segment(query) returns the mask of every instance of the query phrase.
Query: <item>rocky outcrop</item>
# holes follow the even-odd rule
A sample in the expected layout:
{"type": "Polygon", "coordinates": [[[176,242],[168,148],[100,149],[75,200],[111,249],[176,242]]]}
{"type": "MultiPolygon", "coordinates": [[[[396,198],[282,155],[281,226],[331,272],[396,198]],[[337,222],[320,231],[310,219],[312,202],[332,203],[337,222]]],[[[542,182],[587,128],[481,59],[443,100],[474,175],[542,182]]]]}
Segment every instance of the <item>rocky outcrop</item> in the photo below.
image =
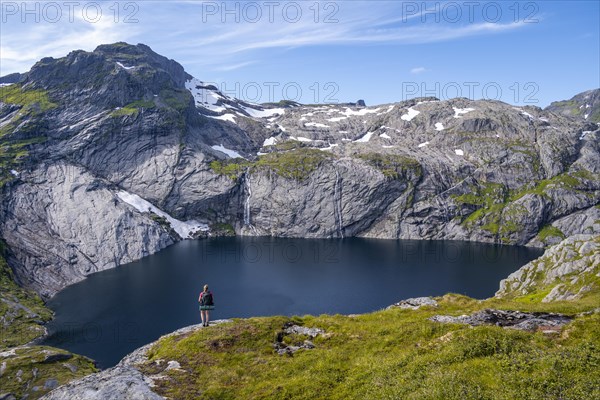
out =
{"type": "Polygon", "coordinates": [[[442,323],[448,323],[465,324],[473,326],[489,325],[493,325],[511,329],[530,331],[535,331],[539,330],[548,333],[555,333],[563,326],[569,323],[573,318],[562,314],[546,313],[526,313],[518,311],[510,311],[490,309],[486,309],[475,313],[471,315],[466,315],[456,316],[438,315],[428,318],[432,321],[442,323]]]}
{"type": "MultiPolygon", "coordinates": [[[[596,208],[600,201],[600,128],[589,119],[578,119],[535,107],[516,107],[496,101],[424,98],[371,107],[356,103],[309,106],[291,102],[257,105],[238,100],[187,74],[180,64],[159,55],[146,46],[118,43],[99,47],[93,52],[76,51],[61,59],[43,58],[27,73],[9,79],[18,83],[0,88],[0,144],[4,150],[0,173],[3,182],[0,233],[9,246],[8,260],[19,282],[48,297],[88,274],[140,258],[179,240],[169,220],[195,221],[220,228],[215,231],[249,235],[326,238],[356,236],[393,239],[453,239],[545,247],[577,233],[600,234],[596,208]],[[125,203],[117,194],[123,192],[142,199],[171,218],[158,217],[125,203]]],[[[590,102],[594,92],[581,95],[590,102]]]]}
{"type": "Polygon", "coordinates": [[[24,345],[11,348],[0,352],[0,398],[7,399],[22,399],[37,398],[53,389],[74,379],[78,379],[95,371],[92,361],[84,357],[76,355],[57,349],[41,346],[24,345]]]}
{"type": "Polygon", "coordinates": [[[539,258],[527,264],[501,281],[496,297],[505,297],[536,296],[541,297],[541,301],[546,302],[560,300],[570,300],[582,298],[587,293],[600,290],[600,235],[575,235],[551,247],[539,258]]]}
{"type": "Polygon", "coordinates": [[[276,333],[276,339],[273,345],[274,350],[280,355],[285,355],[292,356],[300,350],[311,350],[315,348],[314,344],[311,340],[320,335],[326,335],[325,331],[319,328],[312,328],[296,325],[292,323],[287,323],[280,332],[276,333]]]}
{"type": "Polygon", "coordinates": [[[57,389],[42,397],[40,399],[55,400],[107,400],[128,399],[151,400],[160,400],[165,398],[153,392],[141,372],[134,368],[118,366],[95,374],[90,375],[80,380],[68,384],[57,389]]]}
{"type": "Polygon", "coordinates": [[[437,301],[430,297],[419,297],[417,298],[411,298],[403,300],[388,307],[388,309],[393,308],[409,309],[416,310],[424,306],[435,307],[438,305],[437,301]]]}
{"type": "Polygon", "coordinates": [[[119,199],[110,183],[95,177],[80,167],[61,163],[40,166],[33,171],[22,174],[3,203],[3,236],[10,250],[7,259],[16,271],[20,283],[33,288],[44,297],[49,297],[65,286],[83,279],[86,275],[130,262],[155,252],[175,242],[166,229],[150,218],[149,214],[144,215],[119,199]]]}
{"type": "Polygon", "coordinates": [[[259,169],[248,177],[245,183],[250,189],[245,191],[248,204],[248,224],[242,225],[244,232],[250,234],[292,237],[344,237],[360,235],[379,218],[386,213],[387,208],[404,193],[412,191],[419,178],[418,174],[409,177],[391,180],[376,168],[359,159],[342,158],[323,161],[316,170],[303,180],[290,179],[268,170],[259,169]]]}
{"type": "MultiPolygon", "coordinates": [[[[41,398],[45,400],[118,400],[125,399],[158,400],[164,398],[151,390],[154,385],[153,380],[162,378],[160,374],[150,375],[142,373],[137,367],[148,360],[146,354],[150,348],[154,346],[157,342],[152,342],[136,350],[122,359],[120,363],[116,366],[69,383],[55,389],[41,398]]],[[[199,324],[182,328],[158,339],[189,334],[199,329],[206,329],[199,324]]],[[[170,361],[164,361],[165,367],[161,370],[179,369],[177,361],[170,361]]],[[[230,320],[212,320],[210,325],[216,325],[231,322],[230,320]]]]}
{"type": "Polygon", "coordinates": [[[564,115],[571,117],[593,122],[600,122],[600,89],[594,89],[578,94],[569,100],[553,102],[545,109],[548,111],[564,115]]]}

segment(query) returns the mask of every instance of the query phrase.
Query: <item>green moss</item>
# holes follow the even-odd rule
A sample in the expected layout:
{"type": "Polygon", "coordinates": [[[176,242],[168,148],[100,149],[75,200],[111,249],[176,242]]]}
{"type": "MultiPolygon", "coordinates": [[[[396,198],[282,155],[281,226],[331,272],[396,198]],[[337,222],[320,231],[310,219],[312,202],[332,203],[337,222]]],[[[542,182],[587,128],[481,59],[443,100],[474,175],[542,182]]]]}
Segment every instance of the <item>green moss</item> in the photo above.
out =
{"type": "Polygon", "coordinates": [[[51,101],[47,92],[42,90],[35,90],[23,89],[20,84],[14,84],[0,88],[0,102],[20,106],[20,110],[13,116],[11,120],[0,129],[0,183],[3,184],[12,179],[9,173],[10,169],[16,168],[21,160],[28,155],[27,146],[45,140],[39,136],[43,135],[46,129],[46,121],[40,118],[34,118],[45,112],[57,107],[57,103],[51,101]],[[14,132],[18,132],[19,138],[35,136],[38,136],[32,139],[20,140],[14,140],[14,132]]]}
{"type": "Polygon", "coordinates": [[[550,288],[545,288],[547,289],[540,290],[536,290],[523,296],[516,297],[515,300],[516,302],[531,303],[539,303],[549,294],[551,290],[550,288]]]}
{"type": "MultiPolygon", "coordinates": [[[[52,316],[51,311],[45,307],[41,299],[33,292],[15,285],[13,273],[2,255],[0,255],[0,351],[6,354],[0,358],[3,370],[0,376],[0,393],[4,394],[11,393],[17,398],[37,399],[50,390],[43,385],[50,379],[55,379],[59,385],[84,376],[96,371],[92,361],[84,357],[70,354],[66,351],[44,346],[30,346],[26,344],[43,335],[45,331],[41,324],[50,320],[52,316]],[[65,359],[52,362],[43,362],[49,354],[60,354],[65,359]]],[[[0,241],[0,249],[3,254],[6,247],[4,243],[0,241]]]]}
{"type": "Polygon", "coordinates": [[[0,326],[0,349],[25,344],[42,335],[45,331],[40,324],[47,322],[52,316],[51,311],[46,308],[40,298],[34,292],[21,288],[15,284],[13,274],[4,257],[0,254],[0,316],[3,322],[0,326]]]}
{"type": "Polygon", "coordinates": [[[212,225],[211,225],[210,229],[212,234],[216,236],[235,236],[235,231],[234,227],[230,224],[226,223],[216,223],[212,225]]]}
{"type": "Polygon", "coordinates": [[[475,211],[468,215],[462,222],[463,225],[472,229],[478,227],[496,236],[501,231],[502,223],[502,214],[506,204],[507,190],[504,185],[490,182],[484,182],[471,187],[471,192],[457,196],[451,196],[458,205],[469,205],[478,207],[475,211]]]}
{"type": "Polygon", "coordinates": [[[139,100],[134,102],[130,103],[123,107],[118,109],[111,112],[111,116],[115,117],[128,116],[132,116],[130,115],[136,116],[141,109],[152,109],[156,106],[153,101],[139,100]]]}
{"type": "Polygon", "coordinates": [[[252,163],[245,160],[236,158],[237,159],[218,160],[212,161],[209,165],[212,170],[217,174],[226,176],[233,180],[237,180],[252,164],[252,163]]]}
{"type": "Polygon", "coordinates": [[[566,238],[565,237],[564,233],[559,229],[551,225],[545,225],[539,232],[537,236],[540,241],[545,243],[548,238],[554,237],[562,239],[566,238]]]}
{"type": "Polygon", "coordinates": [[[495,235],[499,233],[500,228],[498,223],[496,222],[489,222],[487,223],[481,227],[482,229],[487,231],[495,235]]]}
{"type": "Polygon", "coordinates": [[[212,161],[210,164],[211,169],[218,174],[228,176],[231,180],[236,180],[247,170],[270,170],[283,177],[290,179],[303,180],[319,166],[322,162],[333,157],[330,153],[325,152],[315,149],[305,148],[297,142],[284,142],[275,146],[277,151],[259,157],[259,159],[253,162],[241,159],[233,159],[212,161]]]}
{"type": "Polygon", "coordinates": [[[160,91],[160,99],[166,103],[170,107],[174,109],[178,112],[184,111],[190,104],[191,99],[191,95],[189,91],[185,89],[176,89],[168,88],[160,91]]]}
{"type": "Polygon", "coordinates": [[[581,169],[570,173],[572,177],[573,177],[579,180],[586,180],[595,181],[600,180],[600,176],[591,172],[588,170],[581,169]]]}
{"type": "Polygon", "coordinates": [[[0,87],[0,102],[19,105],[23,108],[21,112],[44,112],[57,107],[57,103],[51,101],[47,91],[30,89],[23,89],[20,84],[15,84],[7,86],[0,87]]]}
{"type": "MultiPolygon", "coordinates": [[[[599,378],[600,318],[598,314],[578,318],[564,330],[569,333],[552,337],[538,333],[524,332],[492,326],[469,327],[464,325],[435,323],[427,319],[436,314],[454,315],[467,314],[485,308],[517,307],[539,311],[556,311],[561,306],[538,303],[518,303],[494,299],[482,302],[456,295],[448,295],[438,299],[439,307],[414,310],[391,309],[352,317],[339,315],[332,316],[276,317],[246,319],[160,340],[149,352],[150,360],[141,367],[145,372],[166,376],[157,382],[156,392],[169,398],[253,398],[270,399],[293,398],[364,399],[378,398],[411,399],[498,399],[592,398],[600,396],[599,378]],[[277,332],[288,322],[324,329],[327,335],[314,338],[315,350],[299,350],[291,357],[276,354],[272,346],[277,332]],[[185,372],[165,369],[169,360],[177,360],[185,372]]],[[[288,345],[302,342],[306,337],[289,335],[282,338],[288,345]]]]}
{"type": "Polygon", "coordinates": [[[505,186],[501,184],[490,182],[483,182],[478,185],[470,187],[471,191],[472,192],[452,197],[458,204],[483,205],[489,208],[497,204],[503,204],[505,201],[507,191],[505,186]]]}
{"type": "Polygon", "coordinates": [[[61,385],[98,371],[92,361],[86,357],[75,355],[59,349],[43,346],[27,346],[14,349],[14,355],[2,358],[2,362],[6,368],[0,378],[1,394],[11,393],[17,398],[36,399],[50,391],[50,387],[46,386],[48,382],[56,381],[55,385],[61,385]],[[49,355],[60,358],[55,361],[45,361],[49,355]]]}
{"type": "Polygon", "coordinates": [[[359,154],[357,157],[364,160],[371,165],[378,169],[387,177],[391,179],[396,179],[414,177],[419,178],[422,174],[422,168],[417,160],[403,156],[390,154],[372,153],[366,153],[364,154],[359,154]]]}
{"type": "Polygon", "coordinates": [[[573,115],[581,115],[581,110],[578,105],[576,101],[570,100],[566,100],[564,101],[560,101],[554,102],[550,105],[553,107],[558,107],[560,108],[569,110],[570,114],[573,115]]]}
{"type": "Polygon", "coordinates": [[[180,237],[178,233],[175,231],[169,222],[166,218],[158,215],[153,212],[149,212],[150,218],[154,221],[158,223],[162,228],[172,236],[175,237],[180,237]]]}
{"type": "Polygon", "coordinates": [[[580,193],[590,197],[594,195],[582,189],[581,179],[592,180],[598,180],[598,176],[584,170],[561,174],[554,177],[536,182],[534,186],[525,188],[512,192],[502,185],[494,183],[483,183],[471,187],[471,192],[456,196],[451,196],[458,205],[469,205],[477,208],[463,220],[462,224],[469,229],[480,228],[496,236],[501,241],[505,243],[512,243],[514,234],[522,230],[522,220],[527,216],[527,209],[514,203],[526,195],[530,194],[548,197],[547,191],[554,188],[561,188],[580,193]]]}
{"type": "Polygon", "coordinates": [[[534,187],[520,190],[511,195],[510,201],[515,201],[528,194],[534,194],[547,197],[546,190],[554,188],[563,188],[574,191],[578,191],[581,184],[578,178],[582,176],[586,172],[580,172],[580,171],[574,174],[564,173],[549,179],[545,179],[537,182],[534,187]]]}
{"type": "Polygon", "coordinates": [[[501,221],[498,232],[500,239],[503,243],[511,243],[512,239],[512,235],[520,233],[523,229],[522,221],[528,217],[529,211],[522,205],[514,203],[508,203],[502,210],[501,221]]]}
{"type": "MultiPolygon", "coordinates": [[[[519,153],[524,155],[526,159],[526,163],[530,165],[533,169],[536,175],[540,172],[541,166],[541,162],[539,156],[538,150],[531,143],[524,140],[513,140],[505,143],[509,150],[515,153],[519,153]]],[[[527,165],[515,164],[514,167],[517,168],[527,168],[527,165]]]]}
{"type": "Polygon", "coordinates": [[[262,169],[270,170],[285,178],[299,180],[304,180],[324,161],[333,157],[330,153],[314,149],[298,149],[285,152],[270,153],[262,156],[254,163],[254,169],[262,169]]]}
{"type": "Polygon", "coordinates": [[[591,305],[592,304],[600,304],[600,267],[595,261],[598,251],[596,246],[600,245],[600,236],[596,236],[590,239],[573,243],[564,243],[559,244],[562,253],[566,255],[569,262],[578,261],[581,266],[588,266],[584,269],[578,267],[571,273],[562,275],[551,280],[547,278],[551,270],[554,277],[557,266],[556,258],[544,255],[531,263],[528,267],[523,270],[523,275],[517,280],[509,280],[507,284],[508,290],[502,295],[506,298],[511,298],[518,302],[534,302],[542,300],[548,293],[559,285],[561,293],[577,294],[578,299],[572,303],[591,305]],[[593,246],[583,246],[587,243],[593,246]]]}
{"type": "Polygon", "coordinates": [[[10,173],[11,169],[17,169],[21,163],[29,154],[29,147],[32,145],[42,143],[46,141],[46,137],[36,137],[24,140],[8,140],[4,138],[0,138],[0,186],[9,181],[13,180],[15,177],[10,173]]]}
{"type": "Polygon", "coordinates": [[[294,150],[307,147],[304,143],[294,140],[288,140],[286,141],[277,143],[273,146],[276,151],[287,151],[294,150]]]}

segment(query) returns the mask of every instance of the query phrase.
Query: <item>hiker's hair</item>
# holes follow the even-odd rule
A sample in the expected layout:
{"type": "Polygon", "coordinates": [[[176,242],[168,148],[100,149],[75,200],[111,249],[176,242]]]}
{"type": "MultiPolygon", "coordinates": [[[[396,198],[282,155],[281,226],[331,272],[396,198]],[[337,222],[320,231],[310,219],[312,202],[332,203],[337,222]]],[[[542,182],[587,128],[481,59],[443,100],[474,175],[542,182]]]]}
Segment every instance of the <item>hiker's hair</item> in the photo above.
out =
{"type": "Polygon", "coordinates": [[[205,292],[207,292],[209,287],[208,288],[208,284],[205,284],[203,289],[204,289],[205,292]]]}

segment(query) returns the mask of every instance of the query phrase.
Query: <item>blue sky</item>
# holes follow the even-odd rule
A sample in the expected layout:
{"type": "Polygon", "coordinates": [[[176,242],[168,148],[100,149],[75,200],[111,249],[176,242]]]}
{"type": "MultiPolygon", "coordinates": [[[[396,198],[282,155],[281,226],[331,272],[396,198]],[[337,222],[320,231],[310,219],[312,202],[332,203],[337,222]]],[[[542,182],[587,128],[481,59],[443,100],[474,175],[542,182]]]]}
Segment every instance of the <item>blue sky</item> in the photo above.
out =
{"type": "Polygon", "coordinates": [[[202,80],[215,83],[229,94],[251,101],[263,102],[284,99],[299,100],[306,103],[366,100],[371,105],[430,95],[444,99],[452,97],[495,98],[514,104],[548,105],[551,101],[569,98],[582,91],[600,87],[600,1],[448,2],[396,1],[309,1],[204,1],[74,2],[1,2],[0,75],[28,70],[34,62],[45,56],[60,57],[75,49],[93,50],[99,44],[121,41],[147,44],[157,52],[180,62],[189,73],[202,80]]]}

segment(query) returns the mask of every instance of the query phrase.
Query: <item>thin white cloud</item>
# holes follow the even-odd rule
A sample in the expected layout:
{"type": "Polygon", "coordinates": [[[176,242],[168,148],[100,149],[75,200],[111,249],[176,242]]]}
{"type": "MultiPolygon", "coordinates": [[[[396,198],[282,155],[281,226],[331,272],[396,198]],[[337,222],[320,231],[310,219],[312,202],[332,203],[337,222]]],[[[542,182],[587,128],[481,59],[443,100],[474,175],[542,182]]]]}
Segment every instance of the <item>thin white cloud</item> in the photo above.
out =
{"type": "Polygon", "coordinates": [[[140,26],[133,24],[116,23],[110,18],[103,18],[94,23],[86,21],[75,12],[73,22],[66,21],[62,23],[46,23],[42,22],[29,24],[8,24],[3,27],[3,36],[0,45],[1,60],[0,65],[0,76],[13,72],[25,72],[37,61],[44,57],[62,57],[74,50],[80,49],[89,51],[101,44],[128,40],[141,32],[140,26]]]}
{"type": "Polygon", "coordinates": [[[215,71],[225,71],[223,72],[231,71],[243,68],[245,67],[256,63],[256,61],[245,61],[247,62],[243,62],[235,64],[230,65],[226,65],[219,67],[214,68],[215,71]]]}
{"type": "Polygon", "coordinates": [[[420,74],[426,71],[426,68],[424,67],[414,67],[416,68],[412,68],[410,71],[411,74],[420,74]]]}
{"type": "Polygon", "coordinates": [[[267,60],[263,53],[275,49],[284,49],[323,45],[414,44],[447,41],[526,29],[522,22],[455,24],[423,23],[417,17],[404,19],[397,17],[400,1],[375,2],[350,1],[337,3],[339,8],[334,17],[339,23],[323,23],[327,14],[323,8],[317,24],[310,8],[312,2],[302,3],[305,17],[293,24],[277,15],[273,22],[266,15],[255,23],[237,22],[229,16],[223,24],[219,15],[206,19],[202,12],[202,2],[181,1],[164,3],[150,2],[140,2],[137,24],[115,23],[113,18],[103,18],[97,23],[86,22],[79,16],[74,22],[64,21],[53,24],[25,24],[15,23],[3,24],[2,40],[0,44],[0,74],[27,70],[36,61],[45,56],[62,56],[75,49],[91,50],[100,44],[121,41],[146,43],[182,63],[216,71],[231,71],[242,68],[256,62],[257,57],[267,60]]]}

